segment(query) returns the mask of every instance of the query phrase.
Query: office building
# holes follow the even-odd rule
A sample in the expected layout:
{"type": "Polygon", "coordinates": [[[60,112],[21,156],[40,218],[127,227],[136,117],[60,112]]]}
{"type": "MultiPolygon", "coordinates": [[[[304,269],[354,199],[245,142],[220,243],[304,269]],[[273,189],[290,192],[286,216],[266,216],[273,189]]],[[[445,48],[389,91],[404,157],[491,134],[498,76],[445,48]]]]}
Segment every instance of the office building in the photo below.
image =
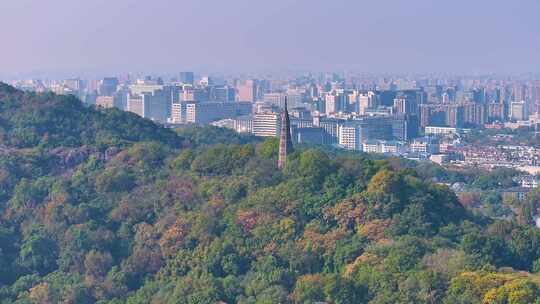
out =
{"type": "Polygon", "coordinates": [[[211,102],[206,102],[202,103],[186,103],[186,123],[199,124],[207,124],[213,121],[230,118],[234,118],[238,116],[245,115],[251,113],[251,104],[249,103],[211,102]]]}
{"type": "Polygon", "coordinates": [[[149,112],[148,107],[143,98],[141,95],[137,95],[129,94],[127,100],[127,111],[134,113],[142,117],[146,117],[145,115],[149,112]]]}
{"type": "Polygon", "coordinates": [[[307,127],[303,128],[295,128],[293,133],[294,135],[295,142],[302,144],[310,144],[321,145],[326,144],[327,140],[327,135],[326,131],[322,128],[318,127],[307,127]]]}
{"type": "Polygon", "coordinates": [[[273,112],[266,113],[258,113],[253,116],[253,120],[252,127],[254,135],[264,137],[277,137],[280,131],[281,125],[280,114],[273,112]]]}
{"type": "Polygon", "coordinates": [[[146,106],[148,110],[143,117],[151,119],[155,121],[166,122],[171,115],[172,104],[175,102],[179,102],[180,98],[180,87],[158,84],[158,81],[154,81],[148,78],[145,80],[140,80],[135,84],[129,86],[129,92],[133,95],[140,95],[145,101],[146,106]]]}

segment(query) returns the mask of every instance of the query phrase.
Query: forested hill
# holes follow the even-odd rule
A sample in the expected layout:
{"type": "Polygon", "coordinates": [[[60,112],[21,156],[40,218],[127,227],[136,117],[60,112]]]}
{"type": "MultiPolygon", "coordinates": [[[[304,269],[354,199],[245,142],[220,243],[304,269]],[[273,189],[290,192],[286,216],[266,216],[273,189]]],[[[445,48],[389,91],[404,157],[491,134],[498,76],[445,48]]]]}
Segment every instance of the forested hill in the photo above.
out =
{"type": "Polygon", "coordinates": [[[540,277],[533,273],[540,270],[540,233],[538,229],[509,222],[488,222],[470,215],[447,187],[426,182],[414,171],[387,160],[372,160],[357,154],[328,153],[318,149],[299,149],[292,155],[283,171],[276,169],[278,144],[275,139],[260,141],[215,128],[195,128],[172,132],[131,114],[113,110],[97,110],[85,107],[72,97],[23,93],[3,85],[0,89],[0,117],[2,129],[0,163],[0,303],[170,303],[195,304],[218,303],[373,303],[538,303],[540,277]]]}
{"type": "Polygon", "coordinates": [[[173,146],[180,146],[181,140],[174,132],[158,126],[147,120],[140,119],[134,114],[114,109],[102,111],[86,107],[76,98],[72,96],[58,96],[51,93],[39,94],[19,91],[5,84],[0,83],[0,144],[21,148],[70,146],[69,147],[88,145],[96,146],[101,148],[113,145],[120,145],[130,142],[150,140],[158,141],[173,146]]]}

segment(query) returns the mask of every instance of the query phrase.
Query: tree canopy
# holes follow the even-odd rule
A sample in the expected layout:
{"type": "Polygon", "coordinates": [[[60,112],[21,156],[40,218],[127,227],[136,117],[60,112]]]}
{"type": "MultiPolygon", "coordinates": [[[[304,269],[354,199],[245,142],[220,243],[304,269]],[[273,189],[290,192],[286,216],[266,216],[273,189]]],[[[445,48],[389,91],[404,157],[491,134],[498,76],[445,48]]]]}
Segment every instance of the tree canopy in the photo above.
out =
{"type": "Polygon", "coordinates": [[[485,220],[470,213],[447,186],[432,183],[413,168],[395,166],[394,160],[374,160],[362,155],[311,148],[297,148],[282,171],[277,168],[277,145],[275,139],[261,140],[210,127],[185,129],[174,132],[143,119],[120,111],[88,108],[72,97],[27,93],[2,85],[0,89],[0,119],[4,134],[0,142],[5,148],[0,158],[0,303],[109,303],[113,304],[156,303],[361,303],[539,303],[540,229],[510,221],[485,220]]]}

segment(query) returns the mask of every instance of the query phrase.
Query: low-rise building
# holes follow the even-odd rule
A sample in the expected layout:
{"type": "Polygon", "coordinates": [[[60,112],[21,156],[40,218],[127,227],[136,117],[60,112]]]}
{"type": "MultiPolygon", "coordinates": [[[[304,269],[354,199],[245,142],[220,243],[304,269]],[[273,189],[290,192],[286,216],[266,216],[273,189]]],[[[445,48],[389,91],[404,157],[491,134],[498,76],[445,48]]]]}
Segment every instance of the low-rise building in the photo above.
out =
{"type": "Polygon", "coordinates": [[[251,116],[238,116],[234,121],[234,128],[236,132],[241,133],[252,133],[253,131],[253,120],[251,116]]]}
{"type": "Polygon", "coordinates": [[[449,162],[449,155],[445,154],[434,154],[429,157],[429,158],[431,161],[440,165],[444,164],[449,162]]]}
{"type": "Polygon", "coordinates": [[[426,137],[422,138],[416,139],[409,145],[410,152],[416,153],[429,154],[437,154],[439,151],[439,145],[438,143],[435,139],[431,138],[426,137]]]}
{"type": "Polygon", "coordinates": [[[427,126],[426,126],[425,129],[425,135],[447,135],[458,134],[462,134],[470,132],[470,129],[466,129],[450,127],[427,126]]]}

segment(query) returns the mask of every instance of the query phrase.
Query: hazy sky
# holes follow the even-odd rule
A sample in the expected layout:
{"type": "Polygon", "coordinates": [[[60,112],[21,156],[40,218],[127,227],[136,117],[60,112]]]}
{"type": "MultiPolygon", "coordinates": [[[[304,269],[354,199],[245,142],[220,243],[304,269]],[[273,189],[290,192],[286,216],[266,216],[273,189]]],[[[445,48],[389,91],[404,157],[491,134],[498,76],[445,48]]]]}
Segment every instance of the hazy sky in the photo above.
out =
{"type": "Polygon", "coordinates": [[[235,0],[0,0],[0,74],[37,71],[50,73],[103,72],[170,72],[184,70],[226,71],[297,70],[351,70],[365,72],[456,72],[468,73],[491,72],[540,72],[540,0],[235,0]]]}

